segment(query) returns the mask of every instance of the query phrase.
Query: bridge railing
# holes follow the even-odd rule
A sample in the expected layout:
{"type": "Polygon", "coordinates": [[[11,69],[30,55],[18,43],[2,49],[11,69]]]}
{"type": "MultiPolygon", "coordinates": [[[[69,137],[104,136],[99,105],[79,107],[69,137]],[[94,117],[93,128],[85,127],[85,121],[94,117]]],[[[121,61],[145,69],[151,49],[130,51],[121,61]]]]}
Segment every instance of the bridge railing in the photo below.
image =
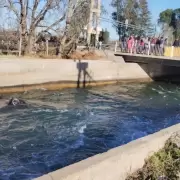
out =
{"type": "Polygon", "coordinates": [[[125,53],[136,54],[140,54],[152,56],[162,56],[171,57],[180,58],[180,47],[168,46],[161,47],[160,45],[153,45],[149,43],[147,46],[132,46],[132,48],[130,49],[128,49],[127,44],[123,44],[119,42],[116,42],[115,45],[114,51],[117,52],[125,53]]]}
{"type": "Polygon", "coordinates": [[[165,49],[164,56],[171,57],[180,57],[180,47],[168,46],[170,47],[165,47],[165,49]]]}
{"type": "Polygon", "coordinates": [[[5,41],[1,40],[0,43],[0,55],[3,54],[8,54],[6,55],[11,54],[13,54],[18,55],[19,53],[19,41],[14,41],[16,40],[12,41],[5,41]]]}

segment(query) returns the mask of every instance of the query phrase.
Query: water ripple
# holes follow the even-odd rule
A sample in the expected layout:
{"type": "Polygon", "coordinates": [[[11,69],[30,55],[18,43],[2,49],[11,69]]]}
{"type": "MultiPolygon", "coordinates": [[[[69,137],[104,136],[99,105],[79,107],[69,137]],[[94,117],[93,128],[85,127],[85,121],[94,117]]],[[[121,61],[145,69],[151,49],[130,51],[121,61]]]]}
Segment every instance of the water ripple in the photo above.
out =
{"type": "Polygon", "coordinates": [[[180,94],[180,88],[176,85],[160,83],[134,83],[130,84],[125,84],[80,90],[72,89],[60,91],[41,91],[37,90],[33,92],[27,92],[23,94],[16,94],[16,96],[25,99],[29,103],[28,107],[19,108],[7,107],[0,108],[0,179],[6,180],[23,180],[30,179],[63,167],[99,153],[105,152],[110,149],[155,132],[159,130],[180,122],[180,108],[179,104],[180,94]]]}

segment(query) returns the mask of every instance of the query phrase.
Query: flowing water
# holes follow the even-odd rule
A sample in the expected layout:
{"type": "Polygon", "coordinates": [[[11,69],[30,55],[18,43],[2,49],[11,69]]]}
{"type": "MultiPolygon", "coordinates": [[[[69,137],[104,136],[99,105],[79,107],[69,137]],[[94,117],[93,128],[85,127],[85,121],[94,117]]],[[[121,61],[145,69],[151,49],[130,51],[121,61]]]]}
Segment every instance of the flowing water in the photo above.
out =
{"type": "Polygon", "coordinates": [[[105,152],[110,149],[127,143],[131,141],[155,132],[175,124],[180,123],[180,87],[176,85],[160,83],[133,83],[129,84],[121,84],[112,86],[100,87],[88,89],[72,89],[57,91],[45,91],[27,92],[23,94],[17,94],[12,96],[20,97],[27,101],[29,105],[26,107],[2,107],[0,110],[0,179],[5,180],[22,180],[34,178],[76,162],[99,153],[105,152]]]}

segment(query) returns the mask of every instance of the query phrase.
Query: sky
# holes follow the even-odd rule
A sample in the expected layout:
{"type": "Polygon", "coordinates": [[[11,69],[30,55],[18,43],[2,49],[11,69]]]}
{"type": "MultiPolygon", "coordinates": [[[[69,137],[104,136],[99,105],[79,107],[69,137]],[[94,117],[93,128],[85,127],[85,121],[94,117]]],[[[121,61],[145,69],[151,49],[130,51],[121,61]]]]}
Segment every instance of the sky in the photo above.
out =
{"type": "MultiPolygon", "coordinates": [[[[151,11],[152,20],[152,24],[157,24],[157,20],[160,12],[161,12],[169,8],[169,9],[173,9],[180,8],[180,0],[148,0],[149,7],[150,13],[151,11]]],[[[117,34],[115,30],[112,26],[112,23],[108,22],[101,21],[101,26],[103,29],[107,29],[110,33],[110,39],[113,40],[117,40],[118,38],[117,34]]],[[[111,14],[113,11],[113,9],[110,4],[112,0],[101,0],[103,5],[104,5],[106,10],[107,10],[108,14],[105,15],[105,18],[112,20],[111,14]]],[[[0,9],[0,17],[2,17],[3,11],[2,13],[2,9],[0,9]]],[[[0,26],[2,22],[3,17],[0,21],[0,26]]]]}
{"type": "MultiPolygon", "coordinates": [[[[173,9],[180,8],[180,0],[148,0],[149,8],[149,9],[151,13],[152,19],[152,23],[155,24],[156,24],[159,16],[159,13],[167,9],[173,9]]],[[[110,33],[110,38],[113,40],[119,39],[116,32],[112,26],[112,24],[105,22],[101,22],[101,26],[103,29],[107,28],[107,29],[110,33]]],[[[101,0],[109,14],[105,15],[106,18],[111,19],[111,14],[113,10],[111,6],[110,5],[111,0],[101,0]]]]}

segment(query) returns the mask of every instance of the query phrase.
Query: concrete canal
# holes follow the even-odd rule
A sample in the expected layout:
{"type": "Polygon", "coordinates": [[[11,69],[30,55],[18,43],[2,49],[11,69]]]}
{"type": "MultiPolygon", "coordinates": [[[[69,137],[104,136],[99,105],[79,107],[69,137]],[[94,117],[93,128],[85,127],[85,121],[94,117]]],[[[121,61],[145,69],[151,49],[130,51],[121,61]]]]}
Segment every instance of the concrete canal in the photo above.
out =
{"type": "Polygon", "coordinates": [[[110,149],[127,143],[138,138],[143,137],[175,124],[180,123],[180,86],[162,83],[151,82],[147,83],[130,83],[85,89],[66,89],[58,91],[34,91],[17,94],[6,95],[2,97],[6,99],[12,96],[20,97],[28,102],[28,106],[14,107],[0,107],[0,179],[6,180],[20,180],[31,179],[53,171],[100,153],[105,152],[110,149]]]}

